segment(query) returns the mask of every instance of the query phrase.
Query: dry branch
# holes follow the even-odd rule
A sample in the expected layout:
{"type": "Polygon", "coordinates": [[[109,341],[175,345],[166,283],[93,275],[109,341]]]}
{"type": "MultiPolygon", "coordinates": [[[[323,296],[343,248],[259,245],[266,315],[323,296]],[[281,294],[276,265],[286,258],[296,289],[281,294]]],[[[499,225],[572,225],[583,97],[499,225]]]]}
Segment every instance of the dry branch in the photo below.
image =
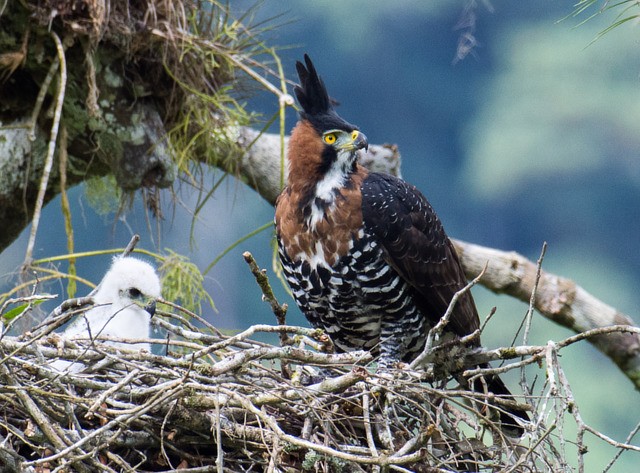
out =
{"type": "MultiPolygon", "coordinates": [[[[625,326],[637,327],[631,318],[594,297],[573,281],[541,270],[534,304],[535,308],[543,315],[558,324],[580,333],[600,328],[620,325],[625,326]]],[[[523,301],[528,301],[533,289],[536,278],[536,265],[516,252],[507,252],[459,241],[454,241],[467,277],[476,276],[488,262],[488,268],[480,283],[494,292],[507,294],[523,301]]],[[[620,332],[616,331],[604,334],[595,332],[587,339],[611,359],[640,390],[640,332],[631,330],[620,332]]]]}

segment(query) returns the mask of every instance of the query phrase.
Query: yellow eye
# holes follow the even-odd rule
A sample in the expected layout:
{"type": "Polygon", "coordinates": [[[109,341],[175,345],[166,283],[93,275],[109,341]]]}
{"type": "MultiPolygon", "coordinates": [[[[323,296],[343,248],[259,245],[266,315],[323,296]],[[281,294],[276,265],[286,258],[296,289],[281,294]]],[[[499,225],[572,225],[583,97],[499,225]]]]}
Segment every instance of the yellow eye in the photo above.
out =
{"type": "Polygon", "coordinates": [[[337,138],[336,137],[335,133],[327,133],[329,134],[325,134],[323,137],[324,142],[330,145],[331,145],[335,143],[337,138]]]}
{"type": "Polygon", "coordinates": [[[351,135],[351,139],[354,140],[356,140],[359,134],[359,131],[355,130],[354,130],[351,135]]]}

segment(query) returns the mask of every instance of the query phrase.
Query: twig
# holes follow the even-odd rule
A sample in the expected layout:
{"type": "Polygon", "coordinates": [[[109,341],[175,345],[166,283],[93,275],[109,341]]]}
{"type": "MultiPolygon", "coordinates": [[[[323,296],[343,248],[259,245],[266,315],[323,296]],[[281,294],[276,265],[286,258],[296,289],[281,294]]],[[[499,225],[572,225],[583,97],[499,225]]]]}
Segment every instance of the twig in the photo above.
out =
{"type": "MultiPolygon", "coordinates": [[[[540,279],[536,292],[535,309],[546,318],[577,333],[614,325],[623,325],[636,326],[632,318],[599,300],[571,280],[540,270],[540,279]]],[[[487,261],[491,261],[487,273],[481,282],[488,289],[497,293],[504,293],[526,302],[530,302],[536,271],[536,265],[518,253],[501,251],[452,239],[467,276],[475,275],[487,261]]],[[[640,343],[640,331],[627,333],[612,333],[602,337],[592,337],[588,340],[610,358],[638,389],[640,386],[640,354],[637,349],[640,343]]]]}
{"type": "MultiPolygon", "coordinates": [[[[566,396],[563,404],[565,404],[566,408],[573,417],[577,425],[576,442],[576,446],[578,450],[578,473],[584,473],[584,456],[587,452],[587,449],[584,443],[584,434],[586,430],[586,425],[583,421],[579,411],[578,405],[575,401],[572,391],[562,368],[558,362],[557,353],[554,349],[551,355],[553,365],[558,376],[558,380],[563,389],[565,396],[566,396]]],[[[555,385],[552,385],[550,391],[554,395],[554,391],[555,385]]]]}
{"type": "MultiPolygon", "coordinates": [[[[621,447],[604,469],[602,473],[606,473],[613,466],[620,456],[627,448],[621,447]]],[[[640,431],[640,424],[639,422],[626,438],[624,443],[627,445],[630,445],[631,441],[638,431],[640,431]]]]}
{"type": "Polygon", "coordinates": [[[536,264],[536,270],[535,279],[529,301],[528,309],[525,316],[524,326],[523,343],[527,345],[528,341],[532,318],[534,312],[536,300],[536,296],[540,280],[542,269],[542,265],[547,248],[547,242],[544,241],[541,252],[536,264]]]}
{"type": "Polygon", "coordinates": [[[65,447],[65,441],[59,437],[48,420],[46,415],[44,414],[33,400],[27,393],[25,389],[21,387],[9,371],[6,364],[2,363],[0,366],[0,373],[4,380],[4,384],[11,387],[16,388],[15,393],[29,413],[31,417],[46,436],[48,440],[54,447],[59,448],[65,447]]]}
{"type": "Polygon", "coordinates": [[[292,96],[280,90],[255,72],[252,68],[244,64],[245,56],[243,55],[230,55],[229,58],[235,65],[241,69],[265,88],[277,96],[281,105],[294,106],[295,102],[292,96]]]}
{"type": "Polygon", "coordinates": [[[155,396],[149,401],[135,410],[135,412],[121,415],[112,420],[75,443],[53,455],[25,463],[24,466],[34,466],[48,463],[61,458],[68,454],[73,450],[81,447],[94,438],[120,424],[126,425],[137,418],[149,411],[157,405],[175,396],[178,392],[182,390],[182,380],[176,380],[170,389],[163,391],[155,396]]]}
{"type": "MultiPolygon", "coordinates": [[[[67,146],[67,128],[63,123],[60,130],[59,163],[59,172],[60,200],[67,242],[67,250],[69,254],[74,254],[74,232],[72,222],[72,215],[67,193],[67,163],[68,159],[67,146]]],[[[69,268],[67,273],[71,276],[67,281],[67,296],[70,298],[75,297],[76,291],[76,281],[74,277],[76,276],[76,258],[70,257],[68,261],[69,268]]]]}
{"type": "MultiPolygon", "coordinates": [[[[216,402],[215,408],[215,412],[217,421],[215,424],[216,441],[217,445],[216,452],[216,459],[215,463],[216,469],[218,473],[223,473],[224,465],[224,453],[222,447],[222,440],[221,421],[220,404],[216,402]]],[[[216,395],[216,399],[218,398],[216,395]]]]}
{"type": "Polygon", "coordinates": [[[122,387],[131,382],[131,380],[139,375],[140,371],[136,369],[129,373],[126,377],[109,389],[105,390],[93,403],[89,408],[86,414],[85,413],[85,418],[89,418],[93,416],[95,412],[105,400],[118,390],[122,389],[122,387]]]}
{"type": "Polygon", "coordinates": [[[134,250],[136,246],[140,240],[140,236],[138,234],[134,234],[131,239],[130,241],[123,251],[121,256],[126,257],[130,255],[134,250]]]}
{"type": "Polygon", "coordinates": [[[366,436],[367,443],[372,456],[376,457],[379,455],[376,447],[373,435],[371,419],[370,406],[370,394],[365,383],[360,383],[362,394],[362,400],[363,418],[366,436]]]}
{"type": "MultiPolygon", "coordinates": [[[[198,471],[219,472],[300,469],[303,461],[332,472],[335,462],[351,462],[352,471],[417,471],[452,472],[477,465],[479,470],[518,471],[530,466],[546,471],[566,471],[564,419],[572,419],[574,402],[559,364],[558,352],[590,334],[583,334],[543,346],[519,346],[488,351],[477,348],[460,360],[461,365],[477,366],[477,360],[524,357],[520,361],[484,372],[506,371],[546,357],[553,381],[540,386],[537,421],[516,445],[504,441],[486,420],[489,430],[480,429],[482,415],[472,403],[514,406],[514,402],[463,389],[434,388],[430,382],[446,383],[447,373],[401,370],[392,381],[382,380],[356,364],[371,361],[371,353],[325,354],[290,346],[274,346],[253,340],[252,335],[268,331],[300,334],[300,339],[318,334],[307,328],[257,325],[232,338],[179,327],[185,339],[173,341],[187,351],[177,358],[102,345],[100,336],[88,344],[80,339],[55,347],[55,337],[44,338],[45,332],[0,340],[0,350],[5,356],[0,363],[0,374],[11,373],[14,383],[4,382],[0,394],[4,413],[0,435],[10,435],[19,452],[35,452],[22,461],[26,468],[55,470],[116,471],[158,470],[163,472],[198,471]],[[295,363],[308,372],[316,366],[325,368],[320,382],[299,387],[281,376],[276,368],[285,362],[295,363]],[[62,373],[46,366],[52,358],[77,359],[95,371],[93,375],[62,373]],[[52,432],[46,433],[20,422],[38,426],[34,414],[50,424],[52,432]],[[65,441],[55,452],[45,450],[54,434],[65,441]],[[215,357],[202,358],[202,347],[216,346],[215,357]],[[374,402],[379,387],[385,391],[384,408],[374,402]],[[39,408],[33,412],[21,401],[26,395],[39,408]],[[555,416],[547,427],[541,420],[555,416]]],[[[617,442],[583,423],[582,438],[588,432],[624,451],[640,452],[640,447],[617,442]]],[[[637,330],[633,327],[607,327],[609,331],[637,330]]],[[[473,335],[448,343],[464,343],[474,339],[473,335]]],[[[181,316],[172,321],[181,325],[181,316]]]]}
{"type": "Polygon", "coordinates": [[[58,61],[60,65],[60,74],[58,91],[47,154],[46,156],[32,220],[32,224],[26,251],[25,256],[25,266],[30,265],[33,258],[33,250],[38,229],[41,211],[44,204],[44,200],[52,167],[60,121],[66,88],[67,74],[65,56],[62,43],[56,33],[52,31],[51,35],[55,43],[58,55],[58,61]]]}
{"type": "Polygon", "coordinates": [[[542,433],[539,437],[520,457],[513,465],[502,473],[510,473],[522,470],[518,469],[526,462],[530,460],[530,454],[537,450],[542,443],[554,430],[556,426],[551,426],[542,433]]]}
{"type": "Polygon", "coordinates": [[[390,455],[392,456],[383,455],[373,458],[368,456],[348,454],[336,449],[304,440],[294,436],[285,433],[280,427],[272,416],[267,415],[245,400],[232,392],[227,393],[239,402],[246,409],[260,419],[271,428],[269,429],[282,440],[298,447],[313,450],[331,457],[338,458],[356,463],[384,466],[408,464],[413,463],[423,458],[423,452],[416,452],[411,454],[400,456],[390,455]]]}
{"type": "MultiPolygon", "coordinates": [[[[280,305],[277,300],[272,289],[265,269],[260,269],[251,253],[249,252],[244,252],[243,256],[256,280],[256,281],[262,292],[264,300],[269,303],[279,325],[286,325],[287,304],[280,305]]],[[[291,341],[286,332],[279,332],[281,346],[290,345],[291,341]]]]}
{"type": "Polygon", "coordinates": [[[253,325],[246,330],[223,341],[213,344],[194,353],[187,356],[191,358],[198,358],[210,353],[227,347],[235,343],[246,339],[252,336],[257,332],[273,333],[288,332],[303,334],[312,337],[318,334],[319,330],[283,325],[284,326],[253,325]]]}
{"type": "Polygon", "coordinates": [[[60,60],[56,58],[51,65],[40,88],[33,111],[31,116],[28,136],[31,141],[35,141],[36,138],[35,129],[37,125],[37,120],[48,91],[52,81],[60,65],[60,60]]]}
{"type": "Polygon", "coordinates": [[[278,437],[274,437],[273,443],[269,457],[269,463],[267,467],[266,473],[276,473],[276,466],[277,459],[280,451],[280,447],[278,437]]]}
{"type": "MultiPolygon", "coordinates": [[[[49,294],[35,294],[36,286],[35,284],[32,291],[32,295],[18,298],[6,299],[0,308],[0,315],[3,315],[8,305],[20,303],[27,303],[27,305],[22,312],[22,313],[12,318],[4,327],[0,329],[0,341],[8,333],[15,323],[19,320],[32,308],[34,303],[46,300],[54,299],[58,296],[49,294]]],[[[2,327],[3,323],[2,319],[0,319],[0,327],[2,327]]]]}
{"type": "Polygon", "coordinates": [[[197,330],[194,324],[192,324],[192,320],[201,323],[204,328],[220,336],[221,336],[221,332],[213,326],[205,319],[194,312],[180,306],[170,301],[161,298],[157,301],[187,315],[188,319],[177,314],[168,312],[157,311],[158,314],[172,318],[192,331],[197,330]]]}
{"type": "MultiPolygon", "coordinates": [[[[528,365],[537,362],[545,357],[546,346],[518,346],[511,347],[469,352],[465,356],[464,366],[476,366],[490,361],[514,359],[519,357],[530,356],[530,358],[525,359],[520,362],[509,365],[506,369],[500,368],[469,370],[465,371],[465,376],[474,376],[479,373],[485,374],[489,372],[502,373],[517,367],[528,365]]],[[[558,349],[565,348],[586,339],[603,335],[626,332],[636,334],[640,334],[640,327],[624,325],[614,325],[612,326],[598,328],[583,332],[554,343],[558,349]]]]}
{"type": "MultiPolygon", "coordinates": [[[[544,242],[542,248],[541,253],[537,261],[535,280],[531,294],[527,311],[525,315],[524,324],[523,344],[528,344],[531,325],[534,312],[536,296],[541,275],[542,269],[542,264],[547,248],[547,242],[544,242]]],[[[520,384],[521,388],[525,393],[527,386],[525,372],[523,366],[520,373],[520,384]]],[[[511,344],[515,344],[515,340],[511,344]]]]}

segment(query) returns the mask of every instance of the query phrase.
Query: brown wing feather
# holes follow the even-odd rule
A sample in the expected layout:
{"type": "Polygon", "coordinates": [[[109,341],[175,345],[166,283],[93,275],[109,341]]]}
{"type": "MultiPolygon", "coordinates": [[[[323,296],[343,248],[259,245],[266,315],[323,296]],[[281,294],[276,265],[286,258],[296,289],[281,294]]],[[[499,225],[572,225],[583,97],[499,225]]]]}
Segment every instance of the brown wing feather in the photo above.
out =
{"type": "MultiPolygon", "coordinates": [[[[454,294],[465,286],[467,282],[454,247],[447,236],[439,219],[425,197],[413,186],[395,177],[376,173],[371,173],[362,184],[363,204],[363,217],[366,231],[375,235],[385,251],[388,262],[415,290],[415,301],[422,313],[435,323],[444,315],[454,294]]],[[[471,293],[467,293],[458,301],[447,328],[459,336],[464,336],[479,328],[479,318],[471,293]]]]}

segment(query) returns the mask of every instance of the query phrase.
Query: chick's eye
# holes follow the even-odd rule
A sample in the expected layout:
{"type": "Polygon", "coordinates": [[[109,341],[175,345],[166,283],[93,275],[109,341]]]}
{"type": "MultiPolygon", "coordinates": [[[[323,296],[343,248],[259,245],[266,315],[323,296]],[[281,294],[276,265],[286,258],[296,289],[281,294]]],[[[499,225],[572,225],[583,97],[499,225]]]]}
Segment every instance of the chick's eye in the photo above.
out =
{"type": "Polygon", "coordinates": [[[142,295],[141,291],[136,288],[130,288],[128,291],[130,297],[133,298],[138,298],[142,296],[142,295]]]}
{"type": "Polygon", "coordinates": [[[325,143],[330,144],[330,145],[335,143],[337,138],[336,139],[336,135],[333,133],[327,133],[329,134],[325,134],[323,138],[325,143]]]}

